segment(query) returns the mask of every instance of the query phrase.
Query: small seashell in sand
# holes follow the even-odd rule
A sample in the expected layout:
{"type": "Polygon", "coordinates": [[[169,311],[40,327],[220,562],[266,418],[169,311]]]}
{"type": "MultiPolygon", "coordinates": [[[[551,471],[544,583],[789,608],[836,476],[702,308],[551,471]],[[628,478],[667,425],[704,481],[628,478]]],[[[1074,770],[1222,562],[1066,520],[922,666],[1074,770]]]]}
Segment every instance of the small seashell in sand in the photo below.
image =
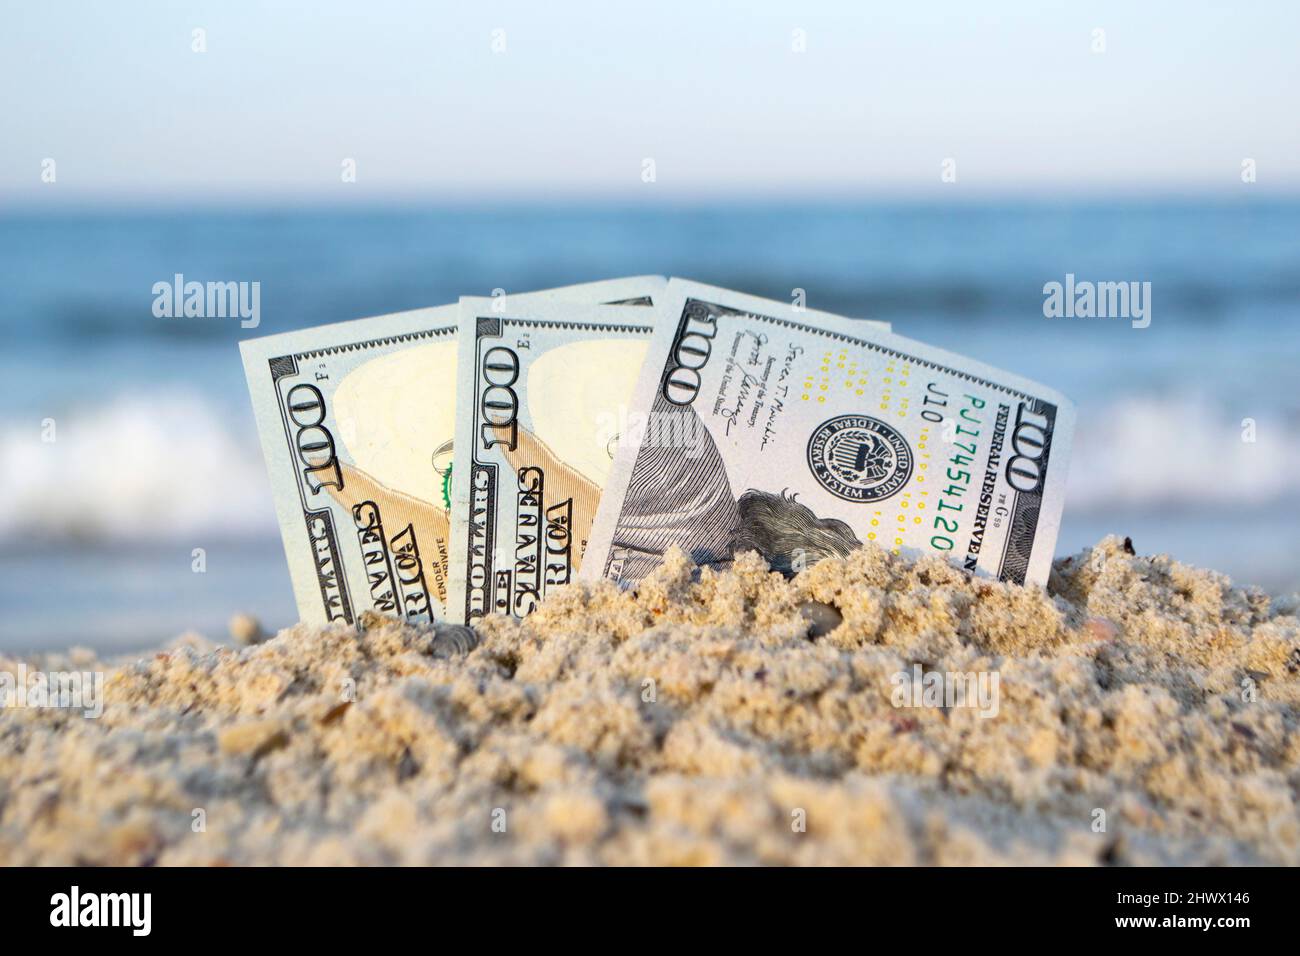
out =
{"type": "Polygon", "coordinates": [[[458,624],[438,624],[433,638],[429,646],[429,654],[436,659],[447,659],[468,655],[480,642],[470,626],[458,624]]]}
{"type": "Polygon", "coordinates": [[[839,626],[843,619],[841,612],[832,605],[817,601],[805,601],[799,605],[799,613],[808,625],[808,638],[814,640],[829,633],[839,626]]]}
{"type": "Polygon", "coordinates": [[[267,639],[258,618],[246,613],[236,613],[229,619],[228,628],[231,638],[239,644],[248,645],[258,644],[267,639]]]}

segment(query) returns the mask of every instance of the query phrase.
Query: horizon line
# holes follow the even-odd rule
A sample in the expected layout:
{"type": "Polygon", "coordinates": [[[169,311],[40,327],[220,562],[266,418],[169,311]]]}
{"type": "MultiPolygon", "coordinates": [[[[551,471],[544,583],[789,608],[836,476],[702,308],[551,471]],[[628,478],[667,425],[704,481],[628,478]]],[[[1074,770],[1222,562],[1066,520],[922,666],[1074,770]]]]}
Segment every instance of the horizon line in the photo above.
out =
{"type": "Polygon", "coordinates": [[[805,204],[820,208],[841,205],[847,207],[1024,205],[1033,207],[1107,205],[1227,205],[1261,203],[1286,204],[1300,201],[1300,186],[1267,188],[1254,184],[1210,188],[1110,188],[1062,190],[1056,189],[965,189],[955,185],[914,190],[756,190],[666,191],[652,195],[630,191],[482,191],[400,190],[345,194],[335,190],[205,192],[201,195],[183,192],[97,192],[41,197],[28,190],[18,195],[0,192],[0,220],[14,214],[199,210],[207,212],[279,209],[289,210],[390,208],[402,205],[433,209],[497,209],[513,206],[538,209],[577,208],[681,209],[746,206],[778,207],[805,204]]]}

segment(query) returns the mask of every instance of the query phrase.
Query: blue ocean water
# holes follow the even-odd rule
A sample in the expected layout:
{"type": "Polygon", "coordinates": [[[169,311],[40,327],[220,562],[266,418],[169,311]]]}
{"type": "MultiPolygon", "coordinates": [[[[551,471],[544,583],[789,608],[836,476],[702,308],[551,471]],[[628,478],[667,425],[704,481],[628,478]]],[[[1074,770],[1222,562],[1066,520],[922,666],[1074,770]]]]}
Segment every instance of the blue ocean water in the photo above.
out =
{"type": "Polygon", "coordinates": [[[1050,384],[1076,400],[1080,415],[1059,554],[1070,553],[1110,532],[1130,535],[1142,553],[1167,552],[1279,593],[1300,588],[1300,202],[923,204],[743,204],[691,207],[605,206],[311,208],[0,213],[0,573],[0,649],[80,643],[110,649],[144,648],[190,627],[219,638],[232,610],[250,610],[274,628],[294,620],[293,604],[236,345],[244,337],[453,301],[462,294],[519,291],[630,274],[668,273],[784,300],[803,288],[809,307],[893,322],[896,331],[1050,384]],[[260,326],[245,330],[237,319],[155,318],[153,286],[179,273],[188,280],[260,282],[260,326]],[[1126,319],[1045,318],[1043,286],[1068,275],[1093,282],[1151,282],[1151,324],[1137,329],[1126,319]],[[195,548],[203,549],[205,571],[195,573],[195,548]]]}

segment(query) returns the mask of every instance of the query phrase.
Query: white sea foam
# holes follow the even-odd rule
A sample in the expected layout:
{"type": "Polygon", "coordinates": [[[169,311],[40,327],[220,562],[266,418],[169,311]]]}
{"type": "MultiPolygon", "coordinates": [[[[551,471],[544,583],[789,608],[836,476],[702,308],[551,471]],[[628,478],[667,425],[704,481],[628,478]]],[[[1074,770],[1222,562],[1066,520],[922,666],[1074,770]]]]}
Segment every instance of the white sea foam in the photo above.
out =
{"type": "MultiPolygon", "coordinates": [[[[201,538],[275,539],[277,533],[271,494],[251,418],[189,390],[122,393],[99,407],[81,406],[56,417],[56,441],[44,443],[39,418],[0,421],[0,547],[66,546],[81,541],[202,544],[201,538]]],[[[1242,441],[1242,417],[1194,394],[1164,397],[1129,397],[1081,408],[1066,505],[1069,515],[1104,514],[1118,507],[1140,507],[1155,512],[1185,506],[1258,506],[1300,489],[1300,420],[1259,414],[1254,444],[1242,441]]]]}
{"type": "Polygon", "coordinates": [[[40,418],[0,421],[0,542],[7,546],[48,547],[72,540],[146,542],[193,540],[198,547],[202,537],[247,538],[275,535],[275,520],[268,486],[250,416],[227,422],[214,404],[190,391],[165,390],[117,395],[101,406],[80,405],[53,417],[54,441],[46,441],[40,418]]]}
{"type": "Polygon", "coordinates": [[[1105,511],[1124,506],[1142,506],[1155,511],[1183,506],[1218,506],[1229,510],[1258,506],[1300,489],[1300,423],[1293,415],[1248,409],[1230,410],[1212,402],[1207,395],[1186,392],[1167,396],[1129,396],[1081,410],[1071,463],[1066,508],[1070,511],[1105,511]],[[1254,420],[1254,442],[1243,440],[1246,417],[1254,420]]]}

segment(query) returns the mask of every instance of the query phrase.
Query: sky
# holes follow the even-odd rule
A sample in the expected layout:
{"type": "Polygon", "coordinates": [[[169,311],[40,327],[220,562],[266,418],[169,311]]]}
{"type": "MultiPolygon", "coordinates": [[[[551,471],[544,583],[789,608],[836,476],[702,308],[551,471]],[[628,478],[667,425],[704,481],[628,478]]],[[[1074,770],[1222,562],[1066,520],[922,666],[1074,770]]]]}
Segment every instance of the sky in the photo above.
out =
{"type": "Polygon", "coordinates": [[[790,196],[1032,195],[1241,193],[1243,161],[1254,162],[1253,193],[1300,194],[1300,4],[1180,2],[661,2],[637,5],[587,2],[282,2],[3,2],[0,11],[0,207],[35,203],[293,201],[595,197],[678,199],[790,196]]]}

